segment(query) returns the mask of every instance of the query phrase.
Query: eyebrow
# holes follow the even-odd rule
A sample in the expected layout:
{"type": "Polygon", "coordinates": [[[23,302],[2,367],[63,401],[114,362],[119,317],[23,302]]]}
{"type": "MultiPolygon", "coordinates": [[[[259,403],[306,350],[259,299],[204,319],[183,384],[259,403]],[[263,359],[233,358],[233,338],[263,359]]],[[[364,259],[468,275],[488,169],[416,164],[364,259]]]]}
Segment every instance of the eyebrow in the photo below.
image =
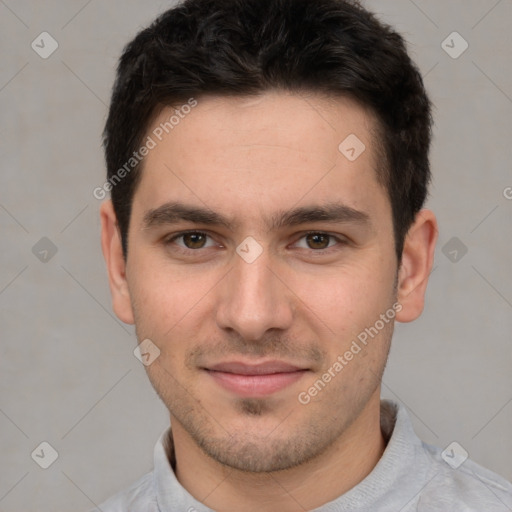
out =
{"type": "MultiPolygon", "coordinates": [[[[371,228],[370,216],[364,212],[340,203],[329,203],[324,205],[298,207],[288,211],[280,211],[270,217],[265,218],[264,221],[269,230],[275,230],[285,227],[291,227],[303,224],[320,222],[335,223],[352,223],[371,228]]],[[[233,231],[240,223],[208,208],[189,205],[179,202],[168,202],[157,208],[149,210],[144,214],[143,223],[143,229],[150,229],[164,225],[175,224],[185,221],[197,224],[213,226],[222,226],[233,231]]]]}

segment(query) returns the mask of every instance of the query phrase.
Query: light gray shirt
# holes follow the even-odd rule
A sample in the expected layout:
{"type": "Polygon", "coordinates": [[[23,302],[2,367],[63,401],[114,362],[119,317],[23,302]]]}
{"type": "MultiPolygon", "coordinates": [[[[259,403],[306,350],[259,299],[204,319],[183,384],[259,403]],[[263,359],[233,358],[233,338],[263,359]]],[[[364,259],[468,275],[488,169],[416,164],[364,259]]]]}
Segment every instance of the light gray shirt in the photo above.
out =
{"type": "MultiPolygon", "coordinates": [[[[416,436],[408,413],[404,406],[388,400],[381,400],[381,429],[388,442],[382,457],[369,475],[357,485],[336,499],[314,510],[316,512],[512,512],[512,484],[501,477],[466,458],[467,454],[460,445],[453,443],[444,450],[424,443],[416,436]]],[[[170,462],[174,457],[170,427],[162,433],[154,449],[154,470],[142,477],[131,486],[103,503],[99,509],[103,512],[211,512],[212,510],[193,498],[177,480],[170,462]]]]}

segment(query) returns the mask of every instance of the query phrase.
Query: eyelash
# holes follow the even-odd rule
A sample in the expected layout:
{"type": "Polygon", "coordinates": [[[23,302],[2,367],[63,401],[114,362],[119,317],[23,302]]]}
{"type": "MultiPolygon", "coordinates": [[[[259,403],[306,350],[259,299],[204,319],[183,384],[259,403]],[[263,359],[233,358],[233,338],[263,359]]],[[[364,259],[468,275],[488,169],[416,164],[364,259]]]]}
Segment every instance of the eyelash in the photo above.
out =
{"type": "MultiPolygon", "coordinates": [[[[164,245],[170,245],[180,238],[188,234],[196,234],[205,236],[209,238],[213,238],[209,234],[203,231],[191,230],[177,233],[168,238],[164,239],[164,245]]],[[[298,240],[305,238],[310,235],[321,235],[329,237],[330,240],[335,240],[338,246],[348,245],[348,241],[326,232],[320,231],[308,231],[301,236],[298,240]]],[[[324,254],[330,253],[332,250],[336,250],[336,246],[332,246],[324,249],[308,249],[311,253],[324,254]]],[[[188,254],[199,251],[206,248],[193,249],[179,246],[176,246],[177,250],[185,254],[188,254]]]]}

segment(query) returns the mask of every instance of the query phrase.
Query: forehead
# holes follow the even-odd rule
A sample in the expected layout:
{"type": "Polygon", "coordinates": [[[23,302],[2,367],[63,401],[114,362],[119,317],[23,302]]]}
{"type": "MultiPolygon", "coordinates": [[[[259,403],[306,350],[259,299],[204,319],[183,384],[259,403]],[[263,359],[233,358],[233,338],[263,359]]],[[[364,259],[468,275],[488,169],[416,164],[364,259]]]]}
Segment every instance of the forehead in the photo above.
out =
{"type": "Polygon", "coordinates": [[[197,155],[206,151],[210,154],[221,153],[227,147],[237,146],[242,150],[261,146],[291,149],[305,158],[322,159],[327,163],[331,163],[338,158],[340,150],[339,144],[350,136],[365,142],[367,157],[371,157],[373,164],[378,165],[377,153],[374,148],[378,124],[377,120],[371,111],[350,98],[345,96],[334,97],[312,93],[295,93],[273,90],[254,96],[219,96],[207,95],[193,101],[196,106],[189,108],[191,101],[163,107],[150,125],[149,135],[157,139],[157,143],[171,143],[171,134],[177,143],[185,138],[189,144],[196,144],[197,155]]]}
{"type": "Polygon", "coordinates": [[[252,97],[199,97],[193,109],[178,105],[163,108],[153,121],[147,134],[156,144],[143,161],[141,182],[135,196],[148,208],[154,208],[170,201],[186,197],[196,203],[216,207],[234,215],[250,209],[268,214],[297,205],[302,201],[331,203],[340,199],[350,206],[358,207],[365,197],[385,193],[378,183],[376,169],[380,163],[374,143],[376,128],[374,116],[354,101],[346,97],[332,98],[310,94],[296,94],[273,91],[252,97]]]}

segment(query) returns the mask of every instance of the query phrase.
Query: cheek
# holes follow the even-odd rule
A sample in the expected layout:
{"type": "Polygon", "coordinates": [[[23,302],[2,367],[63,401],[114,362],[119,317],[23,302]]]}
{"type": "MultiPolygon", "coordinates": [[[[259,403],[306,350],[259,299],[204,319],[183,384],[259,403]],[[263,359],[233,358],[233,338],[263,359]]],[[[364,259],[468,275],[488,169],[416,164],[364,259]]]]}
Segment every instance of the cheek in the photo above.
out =
{"type": "Polygon", "coordinates": [[[170,266],[160,259],[145,257],[134,252],[130,270],[130,294],[139,322],[145,329],[149,328],[158,336],[164,336],[180,324],[189,322],[189,318],[194,317],[194,312],[200,308],[201,302],[216,282],[208,271],[200,271],[194,272],[184,266],[170,266]]]}
{"type": "Polygon", "coordinates": [[[334,336],[338,339],[346,339],[357,334],[366,327],[373,324],[390,305],[392,285],[390,275],[383,271],[380,277],[376,270],[370,270],[362,265],[339,269],[327,275],[306,279],[302,278],[296,283],[297,288],[302,290],[299,294],[305,306],[305,314],[311,315],[312,310],[317,323],[323,323],[328,334],[334,336]]]}

